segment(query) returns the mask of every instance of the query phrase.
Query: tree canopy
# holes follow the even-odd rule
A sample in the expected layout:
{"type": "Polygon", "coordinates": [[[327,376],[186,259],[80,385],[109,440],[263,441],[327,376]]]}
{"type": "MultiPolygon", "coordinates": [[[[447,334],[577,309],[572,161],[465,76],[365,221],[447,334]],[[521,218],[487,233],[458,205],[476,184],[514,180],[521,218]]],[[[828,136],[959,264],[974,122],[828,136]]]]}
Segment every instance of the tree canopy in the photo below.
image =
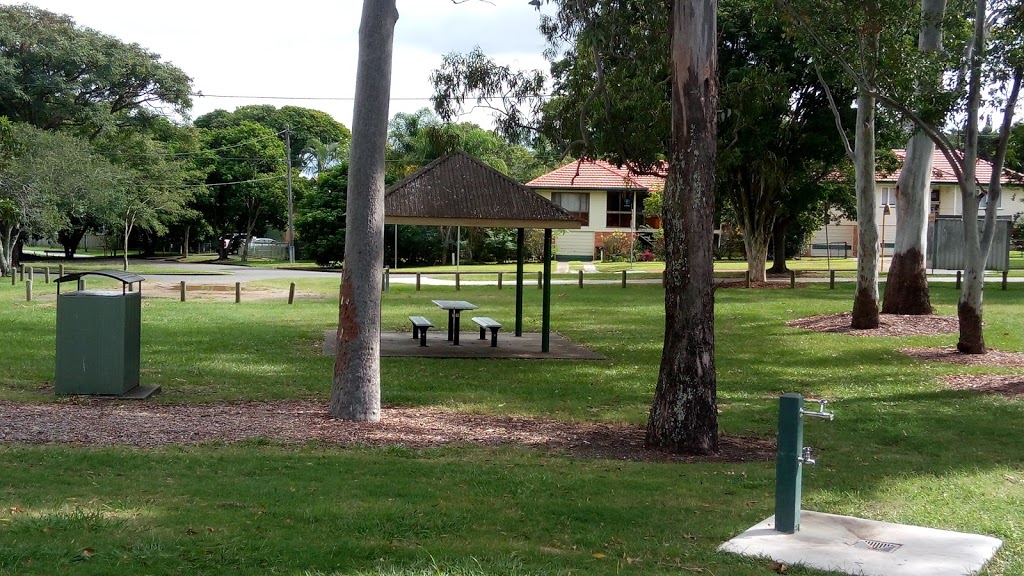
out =
{"type": "Polygon", "coordinates": [[[0,115],[47,130],[72,129],[82,135],[93,138],[106,128],[130,125],[146,125],[167,114],[184,115],[191,106],[191,80],[182,70],[142,47],[76,24],[70,17],[26,5],[9,5],[0,7],[0,115]]]}

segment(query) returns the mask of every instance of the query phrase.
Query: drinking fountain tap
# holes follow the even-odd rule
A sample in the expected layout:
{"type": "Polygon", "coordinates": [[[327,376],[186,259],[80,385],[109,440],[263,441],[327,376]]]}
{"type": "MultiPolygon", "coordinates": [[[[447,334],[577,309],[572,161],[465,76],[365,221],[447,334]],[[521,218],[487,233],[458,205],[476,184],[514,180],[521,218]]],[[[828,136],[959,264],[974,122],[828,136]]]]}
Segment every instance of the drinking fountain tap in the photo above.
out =
{"type": "Polygon", "coordinates": [[[799,530],[800,519],[803,465],[814,465],[816,461],[812,448],[804,445],[803,416],[825,419],[830,421],[834,420],[834,413],[826,412],[827,400],[806,400],[818,404],[817,410],[809,410],[804,408],[805,399],[799,394],[785,394],[780,399],[778,421],[776,472],[775,527],[778,532],[793,533],[799,530]]]}

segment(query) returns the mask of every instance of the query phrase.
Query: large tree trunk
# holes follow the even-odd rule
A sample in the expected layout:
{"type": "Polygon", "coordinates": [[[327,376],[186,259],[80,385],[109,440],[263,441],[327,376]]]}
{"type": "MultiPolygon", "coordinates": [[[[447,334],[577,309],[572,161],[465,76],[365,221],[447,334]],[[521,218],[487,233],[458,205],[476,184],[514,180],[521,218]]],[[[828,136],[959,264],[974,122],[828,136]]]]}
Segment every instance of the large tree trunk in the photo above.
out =
{"type": "Polygon", "coordinates": [[[340,298],[337,346],[330,410],[333,416],[348,420],[376,422],[380,420],[380,322],[381,288],[380,275],[383,264],[383,204],[385,161],[394,29],[398,16],[395,0],[364,0],[359,35],[359,51],[350,153],[347,205],[345,255],[340,298]]]}
{"type": "Polygon", "coordinates": [[[777,218],[773,231],[773,244],[774,250],[773,265],[767,272],[774,274],[782,274],[790,272],[787,266],[786,253],[786,240],[788,223],[781,218],[777,218]]]}
{"type": "Polygon", "coordinates": [[[769,239],[762,229],[756,229],[749,232],[744,230],[743,240],[748,266],[748,273],[752,281],[763,282],[767,280],[766,276],[767,256],[769,244],[769,239]]]}
{"type": "MultiPolygon", "coordinates": [[[[927,221],[930,204],[931,173],[934,142],[919,128],[908,142],[900,178],[897,184],[896,233],[893,256],[887,278],[882,309],[884,313],[911,315],[924,315],[932,313],[926,269],[925,257],[927,242],[927,221]]],[[[922,17],[919,33],[919,51],[932,52],[942,49],[942,33],[941,26],[946,0],[921,0],[922,17]]],[[[918,87],[919,91],[929,89],[928,85],[918,87]]]]}
{"type": "Polygon", "coordinates": [[[879,235],[876,215],[875,174],[875,98],[862,88],[858,91],[855,133],[855,162],[858,228],[858,252],[857,285],[852,314],[852,329],[870,329],[879,327],[878,288],[878,247],[879,235]]]}
{"type": "Polygon", "coordinates": [[[983,254],[979,235],[978,216],[979,199],[976,184],[976,169],[978,146],[978,120],[981,96],[983,45],[985,21],[985,0],[976,0],[975,13],[974,45],[971,55],[967,118],[965,136],[961,190],[965,248],[965,260],[964,281],[958,303],[959,337],[957,348],[961,353],[983,354],[987,351],[984,340],[982,324],[983,280],[986,253],[983,254]]]}
{"type": "Polygon", "coordinates": [[[7,225],[0,228],[0,276],[5,276],[13,273],[14,266],[13,257],[14,248],[17,243],[20,234],[16,231],[16,227],[12,225],[7,225]]]}
{"type": "Polygon", "coordinates": [[[86,232],[85,228],[75,228],[68,230],[59,231],[57,239],[64,249],[66,259],[73,259],[79,245],[86,232]]]}
{"type": "Polygon", "coordinates": [[[716,36],[717,0],[674,0],[671,11],[672,113],[672,147],[664,200],[666,255],[666,326],[661,367],[647,427],[646,442],[648,447],[682,453],[705,454],[718,450],[718,430],[714,349],[713,262],[712,247],[715,186],[716,116],[718,100],[716,36]]]}

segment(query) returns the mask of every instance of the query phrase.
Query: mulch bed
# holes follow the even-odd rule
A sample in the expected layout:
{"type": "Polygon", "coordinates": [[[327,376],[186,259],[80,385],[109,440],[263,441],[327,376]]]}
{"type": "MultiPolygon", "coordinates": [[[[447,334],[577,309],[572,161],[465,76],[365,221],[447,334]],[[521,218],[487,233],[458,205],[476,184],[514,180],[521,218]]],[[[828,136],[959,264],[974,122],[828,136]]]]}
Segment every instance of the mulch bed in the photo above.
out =
{"type": "Polygon", "coordinates": [[[126,445],[140,447],[199,444],[220,441],[232,443],[250,439],[266,439],[288,443],[319,442],[348,446],[402,446],[417,448],[451,445],[506,446],[528,446],[579,457],[638,461],[713,462],[771,461],[776,447],[773,439],[721,435],[718,455],[697,457],[671,455],[643,449],[645,429],[636,425],[568,422],[548,419],[479,415],[434,408],[383,407],[380,423],[361,423],[333,420],[324,404],[305,401],[244,402],[213,404],[148,404],[89,399],[75,399],[53,403],[20,403],[0,401],[0,443],[63,444],[86,446],[126,445]]]}
{"type": "Polygon", "coordinates": [[[945,377],[943,381],[951,388],[958,390],[966,390],[986,394],[991,394],[1003,396],[1012,399],[1024,398],[1024,375],[1014,374],[1009,375],[1001,374],[991,375],[957,375],[945,377]]]}
{"type": "Polygon", "coordinates": [[[902,348],[898,350],[902,354],[922,360],[943,362],[966,366],[1024,367],[1024,353],[1016,352],[1007,352],[991,349],[985,354],[962,354],[953,346],[947,347],[914,347],[902,348]]]}
{"type": "Polygon", "coordinates": [[[959,330],[958,318],[950,316],[926,315],[903,315],[881,314],[879,328],[854,330],[851,326],[852,313],[841,313],[815,316],[791,320],[785,324],[790,327],[805,329],[810,331],[836,333],[857,336],[905,336],[934,335],[954,333],[959,330]]]}

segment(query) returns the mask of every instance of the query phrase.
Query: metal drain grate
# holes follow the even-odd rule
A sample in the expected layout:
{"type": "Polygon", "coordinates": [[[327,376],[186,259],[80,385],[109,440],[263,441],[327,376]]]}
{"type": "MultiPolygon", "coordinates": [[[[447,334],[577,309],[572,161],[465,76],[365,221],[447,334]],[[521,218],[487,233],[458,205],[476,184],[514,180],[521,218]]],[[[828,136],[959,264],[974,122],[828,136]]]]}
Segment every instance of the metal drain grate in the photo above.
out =
{"type": "Polygon", "coordinates": [[[871,550],[886,553],[891,553],[903,546],[902,544],[896,543],[886,542],[871,540],[859,540],[853,544],[853,547],[863,549],[871,550]]]}

